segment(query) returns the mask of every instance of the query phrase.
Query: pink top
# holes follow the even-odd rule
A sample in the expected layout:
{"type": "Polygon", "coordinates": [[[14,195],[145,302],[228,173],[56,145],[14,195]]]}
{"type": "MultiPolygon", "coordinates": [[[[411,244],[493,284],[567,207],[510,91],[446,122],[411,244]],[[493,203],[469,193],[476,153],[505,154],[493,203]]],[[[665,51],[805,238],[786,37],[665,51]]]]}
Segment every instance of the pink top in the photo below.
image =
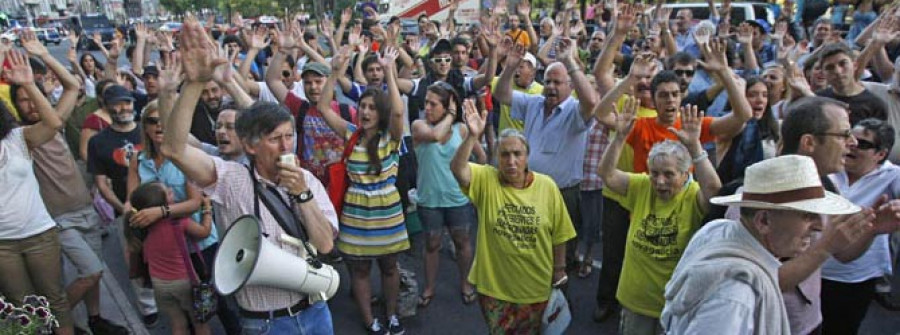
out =
{"type": "Polygon", "coordinates": [[[178,242],[179,243],[185,243],[177,239],[185,239],[184,231],[186,226],[191,223],[188,218],[182,218],[178,219],[163,219],[149,226],[147,235],[143,245],[143,256],[148,265],[151,278],[166,280],[172,280],[189,279],[178,242]],[[170,227],[174,224],[176,226],[174,230],[170,227]]]}
{"type": "Polygon", "coordinates": [[[82,125],[82,129],[91,129],[99,132],[110,125],[109,123],[97,115],[91,112],[85,119],[82,125]]]}

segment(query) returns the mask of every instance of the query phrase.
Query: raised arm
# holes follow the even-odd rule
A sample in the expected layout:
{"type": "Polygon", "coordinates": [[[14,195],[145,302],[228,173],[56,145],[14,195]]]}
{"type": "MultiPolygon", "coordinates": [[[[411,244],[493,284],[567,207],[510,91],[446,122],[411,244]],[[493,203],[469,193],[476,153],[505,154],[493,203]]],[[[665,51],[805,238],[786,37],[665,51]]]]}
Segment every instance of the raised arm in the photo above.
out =
{"type": "MultiPolygon", "coordinates": [[[[88,78],[82,69],[78,57],[77,48],[80,39],[73,29],[69,32],[68,39],[70,44],[69,48],[67,52],[67,58],[72,68],[76,73],[84,79],[88,78]]],[[[3,56],[0,56],[0,60],[2,60],[3,56]]]]}
{"type": "Polygon", "coordinates": [[[364,69],[362,68],[362,64],[368,56],[367,54],[369,49],[365,44],[361,44],[358,48],[356,62],[354,62],[353,76],[356,83],[363,85],[368,85],[367,81],[364,74],[364,69]]]}
{"type": "Polygon", "coordinates": [[[706,46],[701,46],[701,50],[705,56],[704,68],[718,78],[725,89],[730,103],[732,107],[732,113],[726,115],[715,119],[710,125],[710,133],[721,138],[733,138],[743,129],[744,125],[752,116],[751,108],[746,98],[744,81],[736,78],[727,64],[725,52],[727,45],[723,42],[713,40],[706,46]]]}
{"type": "Polygon", "coordinates": [[[5,73],[9,81],[24,88],[34,107],[39,113],[41,120],[34,124],[24,127],[23,134],[26,144],[29,149],[37,148],[46,142],[52,139],[63,126],[63,122],[59,117],[36,84],[28,58],[25,54],[19,51],[11,50],[7,52],[6,58],[9,63],[10,67],[5,73]]]}
{"type": "Polygon", "coordinates": [[[563,38],[559,41],[557,54],[560,61],[565,67],[578,98],[581,116],[587,123],[593,116],[593,111],[599,100],[593,87],[576,59],[576,42],[568,38],[563,38]]]}
{"type": "Polygon", "coordinates": [[[478,90],[483,87],[490,84],[493,80],[495,74],[499,56],[498,53],[498,45],[503,37],[499,30],[498,26],[493,24],[488,26],[482,27],[482,33],[490,51],[489,50],[486,69],[484,73],[478,75],[473,78],[473,90],[478,90]]]}
{"type": "Polygon", "coordinates": [[[509,52],[506,58],[506,63],[497,82],[497,86],[493,93],[494,98],[503,105],[511,105],[513,93],[512,88],[512,82],[513,76],[517,69],[519,64],[524,56],[525,52],[525,47],[517,43],[515,43],[509,50],[509,52]]]}
{"type": "Polygon", "coordinates": [[[348,24],[352,18],[352,11],[351,7],[345,7],[342,11],[339,24],[337,30],[334,35],[335,44],[332,47],[336,48],[342,45],[343,39],[343,34],[348,24]]]}
{"type": "Polygon", "coordinates": [[[397,77],[396,60],[399,55],[397,48],[388,46],[382,50],[382,56],[378,59],[384,70],[388,88],[388,92],[391,104],[391,117],[389,130],[392,138],[399,139],[403,137],[404,125],[406,121],[404,117],[404,106],[397,83],[397,77]]]}
{"type": "Polygon", "coordinates": [[[159,107],[158,110],[160,119],[163,125],[167,125],[169,116],[173,108],[178,94],[177,90],[182,81],[182,64],[176,53],[167,53],[162,56],[165,61],[161,62],[160,73],[158,77],[158,84],[159,88],[158,103],[159,107]]]}
{"type": "Polygon", "coordinates": [[[209,41],[205,36],[205,32],[194,19],[188,19],[182,27],[180,49],[181,49],[182,65],[186,82],[165,127],[164,140],[161,149],[162,154],[171,160],[191,180],[201,187],[207,186],[216,182],[216,174],[212,158],[200,150],[187,145],[187,138],[191,126],[193,112],[206,82],[211,80],[216,67],[223,64],[228,63],[226,59],[220,58],[217,53],[217,46],[209,41]]]}
{"type": "Polygon", "coordinates": [[[239,50],[229,50],[227,51],[220,47],[218,52],[220,58],[228,59],[227,63],[217,66],[215,71],[213,74],[213,79],[219,86],[224,88],[228,94],[232,97],[239,108],[247,108],[255,102],[253,100],[248,94],[238,83],[234,71],[233,62],[237,57],[239,50]]]}
{"type": "Polygon", "coordinates": [[[107,62],[103,74],[104,78],[109,79],[116,80],[118,73],[118,60],[122,48],[121,41],[117,39],[113,39],[110,43],[110,48],[106,51],[107,58],[107,62]]]}
{"type": "Polygon", "coordinates": [[[670,7],[658,7],[655,23],[657,24],[660,34],[661,41],[663,44],[667,54],[671,56],[679,51],[676,41],[670,29],[669,19],[672,8],[670,7]]]}
{"type": "Polygon", "coordinates": [[[623,5],[622,11],[618,13],[614,20],[611,36],[608,37],[604,47],[598,57],[594,67],[593,73],[600,95],[604,96],[615,86],[614,71],[614,59],[620,52],[625,39],[628,32],[636,23],[635,9],[630,5],[623,5]]]}
{"type": "Polygon", "coordinates": [[[473,148],[479,144],[479,140],[485,129],[487,122],[487,110],[479,112],[473,100],[467,99],[464,103],[463,108],[465,113],[464,118],[468,127],[468,135],[464,141],[458,148],[451,162],[451,170],[461,189],[468,189],[471,179],[471,170],[468,161],[473,148]]]}
{"type": "Polygon", "coordinates": [[[680,108],[682,123],[681,129],[676,129],[673,127],[668,127],[669,131],[673,132],[687,149],[692,159],[695,168],[694,173],[702,192],[698,192],[696,200],[698,205],[704,213],[708,212],[710,207],[709,199],[717,194],[721,188],[721,182],[711,161],[707,156],[700,139],[702,124],[704,113],[698,110],[696,106],[689,105],[680,108]]]}
{"type": "Polygon", "coordinates": [[[59,99],[56,108],[56,112],[63,123],[68,119],[75,106],[78,96],[80,84],[76,78],[54,57],[50,54],[47,48],[37,38],[33,32],[29,32],[20,36],[20,41],[24,49],[31,55],[37,57],[43,61],[46,65],[56,76],[59,80],[63,88],[63,92],[59,99]]]}
{"type": "MultiPolygon", "coordinates": [[[[900,26],[900,20],[896,17],[892,16],[879,22],[871,40],[866,46],[857,58],[856,71],[853,78],[860,78],[871,60],[877,57],[879,53],[883,52],[887,43],[900,38],[900,31],[896,27],[900,26]]],[[[889,76],[880,78],[891,78],[889,76]]]]}
{"type": "Polygon", "coordinates": [[[147,41],[150,35],[146,27],[142,22],[135,25],[136,42],[132,62],[132,72],[136,75],[140,77],[143,73],[145,50],[147,47],[147,41]]]}
{"type": "Polygon", "coordinates": [[[610,143],[603,155],[599,164],[598,173],[602,179],[605,186],[615,193],[622,194],[626,194],[629,184],[629,175],[616,167],[624,145],[629,134],[633,128],[636,118],[636,114],[639,103],[634,97],[628,97],[625,101],[622,111],[616,117],[615,130],[616,130],[614,139],[610,143]]]}
{"type": "Polygon", "coordinates": [[[742,52],[744,56],[744,71],[758,71],[760,68],[753,45],[754,36],[752,32],[756,28],[745,22],[740,24],[738,28],[738,42],[740,43],[742,52]]]}
{"type": "MultiPolygon", "coordinates": [[[[260,88],[258,83],[253,78],[250,72],[254,61],[260,51],[270,45],[270,42],[266,40],[266,36],[265,32],[255,32],[248,34],[247,42],[248,46],[248,50],[240,64],[238,70],[238,75],[235,76],[246,90],[253,96],[258,96],[260,88]]],[[[279,69],[281,68],[277,65],[269,66],[279,69]]],[[[271,61],[270,64],[279,64],[271,61]]],[[[266,74],[268,76],[268,70],[266,74]]]]}
{"type": "Polygon", "coordinates": [[[286,57],[286,53],[293,49],[295,47],[294,40],[287,34],[280,34],[276,35],[280,38],[280,47],[270,60],[265,75],[265,81],[269,89],[272,93],[279,103],[284,103],[287,97],[289,90],[281,80],[281,68],[279,65],[283,63],[286,57]]]}
{"type": "Polygon", "coordinates": [[[322,89],[322,92],[317,102],[317,108],[330,128],[336,133],[341,136],[345,135],[348,128],[349,122],[345,120],[337,113],[332,109],[331,104],[334,94],[334,86],[339,76],[343,76],[349,61],[350,55],[350,51],[348,46],[344,46],[336,53],[332,59],[331,66],[331,73],[328,77],[322,89]]]}
{"type": "Polygon", "coordinates": [[[520,0],[516,6],[516,10],[525,25],[525,29],[531,42],[529,47],[529,51],[537,53],[539,39],[535,30],[534,31],[533,23],[531,17],[531,8],[529,0],[520,0]]]}

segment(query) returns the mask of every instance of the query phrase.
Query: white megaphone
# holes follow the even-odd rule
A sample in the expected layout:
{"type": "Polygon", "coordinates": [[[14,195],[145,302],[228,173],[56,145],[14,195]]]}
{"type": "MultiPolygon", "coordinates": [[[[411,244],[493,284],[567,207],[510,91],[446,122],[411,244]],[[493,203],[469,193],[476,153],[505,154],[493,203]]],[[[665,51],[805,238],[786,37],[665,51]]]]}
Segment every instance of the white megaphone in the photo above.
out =
{"type": "Polygon", "coordinates": [[[244,215],[236,220],[227,231],[215,256],[213,271],[214,286],[221,295],[230,295],[245,286],[269,286],[303,293],[309,295],[311,299],[326,300],[334,296],[340,283],[340,276],[334,268],[326,264],[319,264],[318,268],[309,261],[301,257],[283,250],[270,242],[262,235],[257,218],[251,215],[244,215]]]}

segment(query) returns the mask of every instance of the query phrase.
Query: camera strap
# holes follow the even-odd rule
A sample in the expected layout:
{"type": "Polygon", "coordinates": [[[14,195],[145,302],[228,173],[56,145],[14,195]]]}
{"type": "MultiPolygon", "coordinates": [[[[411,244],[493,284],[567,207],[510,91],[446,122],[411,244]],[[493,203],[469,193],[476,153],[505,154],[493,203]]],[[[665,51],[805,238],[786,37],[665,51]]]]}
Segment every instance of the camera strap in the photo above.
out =
{"type": "Polygon", "coordinates": [[[316,254],[309,246],[307,234],[301,220],[296,216],[288,203],[280,195],[275,187],[271,186],[263,186],[257,179],[254,172],[253,161],[248,168],[249,173],[254,185],[254,194],[255,198],[254,205],[254,214],[260,220],[262,220],[260,215],[259,204],[261,200],[271,214],[286,233],[291,236],[300,239],[310,259],[317,263],[316,254]]]}

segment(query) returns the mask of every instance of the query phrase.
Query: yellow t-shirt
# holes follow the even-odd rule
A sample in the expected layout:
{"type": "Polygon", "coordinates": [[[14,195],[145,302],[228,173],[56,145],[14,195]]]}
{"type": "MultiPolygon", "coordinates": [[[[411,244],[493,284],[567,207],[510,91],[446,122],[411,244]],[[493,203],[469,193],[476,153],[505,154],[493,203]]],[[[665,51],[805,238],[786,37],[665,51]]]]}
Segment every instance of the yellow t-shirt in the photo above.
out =
{"type": "MultiPolygon", "coordinates": [[[[510,106],[501,104],[500,108],[498,134],[508,128],[513,128],[523,132],[524,129],[524,121],[515,119],[510,116],[510,106]]],[[[512,86],[514,90],[530,94],[541,94],[543,90],[543,86],[535,81],[526,89],[522,89],[513,83],[512,86]]],[[[492,94],[496,92],[499,77],[495,77],[491,84],[492,94]]]]}
{"type": "Polygon", "coordinates": [[[469,188],[462,190],[472,201],[478,210],[478,232],[475,258],[467,280],[475,284],[479,293],[498,299],[519,304],[528,304],[547,301],[550,295],[554,262],[553,255],[553,246],[563,244],[573,238],[576,234],[561,194],[555,183],[546,175],[535,173],[533,182],[523,190],[501,185],[499,171],[494,167],[470,163],[471,177],[469,188]]]}
{"type": "Polygon", "coordinates": [[[626,195],[618,194],[605,187],[603,191],[604,195],[620,204],[631,213],[630,226],[627,235],[624,261],[616,297],[621,304],[636,313],[655,318],[659,318],[665,302],[664,295],[665,287],[691,238],[700,227],[705,214],[698,204],[696,198],[700,188],[698,183],[693,181],[672,199],[668,201],[658,200],[653,192],[649,176],[645,174],[629,174],[629,186],[626,195]]]}
{"type": "MultiPolygon", "coordinates": [[[[632,148],[629,144],[625,144],[622,151],[617,167],[619,170],[627,172],[634,172],[634,153],[632,148]]],[[[647,117],[657,117],[657,112],[655,109],[638,106],[636,118],[647,117]]],[[[622,110],[627,97],[630,96],[623,94],[616,103],[617,110],[622,110]]],[[[615,131],[611,131],[610,138],[615,137],[615,131]]]]}

